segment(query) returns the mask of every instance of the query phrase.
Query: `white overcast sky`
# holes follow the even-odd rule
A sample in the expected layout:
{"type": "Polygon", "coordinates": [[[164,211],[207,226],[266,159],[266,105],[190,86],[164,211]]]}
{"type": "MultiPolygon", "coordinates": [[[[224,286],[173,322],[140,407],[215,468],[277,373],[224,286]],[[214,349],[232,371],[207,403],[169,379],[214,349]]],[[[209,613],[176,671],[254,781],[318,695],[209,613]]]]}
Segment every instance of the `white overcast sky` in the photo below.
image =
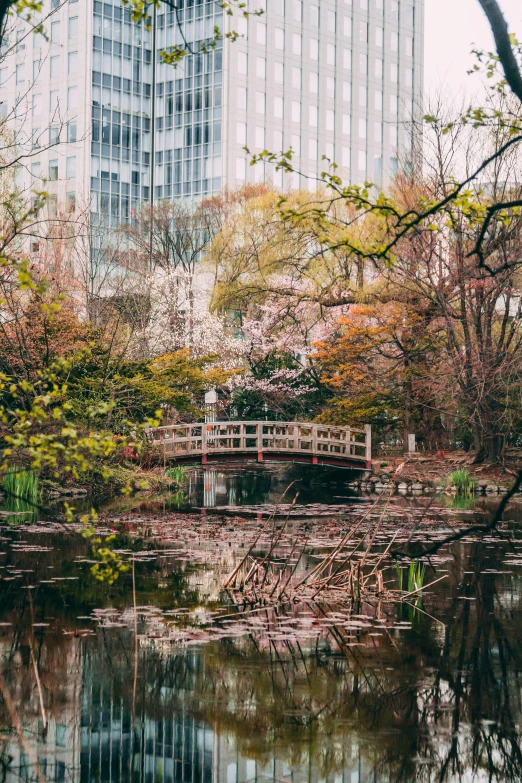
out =
{"type": "MultiPolygon", "coordinates": [[[[476,93],[478,88],[478,76],[467,76],[467,72],[473,65],[474,59],[470,52],[473,46],[491,51],[493,42],[486,19],[477,0],[426,0],[425,31],[425,87],[428,94],[433,90],[439,92],[441,87],[456,95],[476,93]]],[[[517,35],[518,40],[522,40],[522,0],[500,0],[500,4],[508,21],[509,29],[517,35]]]]}

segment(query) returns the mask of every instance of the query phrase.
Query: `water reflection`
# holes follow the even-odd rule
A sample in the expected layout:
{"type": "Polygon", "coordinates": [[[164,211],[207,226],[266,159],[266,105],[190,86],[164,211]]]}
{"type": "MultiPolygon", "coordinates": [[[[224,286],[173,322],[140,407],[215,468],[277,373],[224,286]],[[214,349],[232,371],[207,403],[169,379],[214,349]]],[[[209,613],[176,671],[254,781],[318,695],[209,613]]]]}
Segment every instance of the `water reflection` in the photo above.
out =
{"type": "Polygon", "coordinates": [[[186,504],[193,507],[212,508],[218,506],[244,506],[265,503],[277,503],[284,494],[284,502],[291,503],[297,496],[300,504],[324,502],[325,503],[342,503],[354,497],[354,492],[349,490],[346,484],[361,472],[316,466],[283,465],[276,464],[234,469],[229,467],[189,468],[184,489],[186,504]]]}
{"type": "Polygon", "coordinates": [[[522,542],[515,528],[508,538],[457,544],[438,569],[448,568],[448,578],[433,589],[415,612],[396,606],[358,607],[348,621],[336,606],[298,606],[289,611],[271,610],[259,616],[259,631],[183,648],[164,642],[161,632],[166,610],[207,605],[198,585],[203,581],[207,595],[212,574],[169,555],[142,560],[137,577],[137,605],[144,608],[137,645],[133,630],[132,580],[128,574],[114,586],[94,584],[87,567],[71,562],[88,551],[82,540],[3,530],[0,616],[0,659],[4,685],[18,710],[25,738],[21,744],[13,734],[5,694],[0,704],[0,781],[36,781],[35,757],[47,781],[161,783],[244,783],[248,781],[284,781],[296,783],[362,783],[394,781],[521,781],[522,757],[520,749],[522,646],[522,542]],[[309,636],[292,634],[297,615],[310,628],[309,636]],[[99,623],[80,619],[98,609],[99,623]]]}

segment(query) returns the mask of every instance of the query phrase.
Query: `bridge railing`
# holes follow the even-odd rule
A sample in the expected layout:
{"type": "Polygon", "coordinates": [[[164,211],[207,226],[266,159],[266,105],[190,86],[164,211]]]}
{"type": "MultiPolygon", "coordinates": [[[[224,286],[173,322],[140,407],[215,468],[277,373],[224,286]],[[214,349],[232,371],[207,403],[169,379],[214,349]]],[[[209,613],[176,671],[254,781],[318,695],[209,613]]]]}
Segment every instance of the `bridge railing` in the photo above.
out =
{"type": "Polygon", "coordinates": [[[199,457],[205,462],[208,455],[231,455],[235,453],[255,454],[261,462],[264,455],[279,454],[308,456],[319,459],[345,459],[367,465],[371,460],[371,426],[366,424],[365,429],[296,422],[242,421],[219,422],[169,425],[151,429],[149,433],[152,441],[163,448],[165,457],[169,459],[199,457]]]}

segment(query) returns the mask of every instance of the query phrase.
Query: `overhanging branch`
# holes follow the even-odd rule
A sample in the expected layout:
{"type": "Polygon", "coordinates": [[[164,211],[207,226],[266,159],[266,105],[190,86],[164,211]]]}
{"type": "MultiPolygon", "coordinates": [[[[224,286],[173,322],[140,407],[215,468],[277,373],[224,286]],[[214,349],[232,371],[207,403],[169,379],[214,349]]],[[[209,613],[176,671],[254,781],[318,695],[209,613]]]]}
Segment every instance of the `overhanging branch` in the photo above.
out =
{"type": "Polygon", "coordinates": [[[505,75],[506,80],[511,90],[519,99],[522,103],[522,75],[514,53],[508,29],[507,23],[497,0],[478,0],[487,18],[494,37],[496,50],[505,75]]]}

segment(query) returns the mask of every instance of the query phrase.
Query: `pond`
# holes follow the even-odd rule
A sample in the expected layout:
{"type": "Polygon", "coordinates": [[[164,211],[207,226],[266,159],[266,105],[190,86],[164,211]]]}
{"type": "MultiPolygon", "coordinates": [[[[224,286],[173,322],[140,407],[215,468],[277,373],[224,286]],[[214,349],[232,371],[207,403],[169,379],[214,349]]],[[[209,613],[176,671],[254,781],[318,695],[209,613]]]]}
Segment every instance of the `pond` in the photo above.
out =
{"type": "Polygon", "coordinates": [[[295,502],[300,505],[313,504],[340,504],[353,501],[357,495],[347,487],[347,482],[360,473],[332,467],[270,464],[258,465],[253,464],[243,467],[225,467],[213,466],[186,469],[186,480],[182,491],[173,496],[172,500],[184,508],[224,508],[228,506],[254,507],[260,504],[274,505],[283,498],[285,503],[295,502]]]}
{"type": "MultiPolygon", "coordinates": [[[[437,551],[427,568],[426,589],[412,601],[363,600],[351,605],[327,597],[242,611],[221,588],[225,578],[244,556],[262,524],[257,516],[234,518],[210,511],[214,507],[276,504],[290,481],[295,481],[284,501],[346,505],[341,515],[289,520],[285,533],[304,535],[318,549],[343,534],[349,521],[365,510],[386,517],[378,549],[400,531],[397,541],[409,539],[413,526],[423,537],[436,537],[450,525],[487,520],[496,501],[478,500],[475,509],[447,508],[444,498],[396,498],[377,508],[347,490],[347,475],[267,467],[189,472],[183,498],[124,502],[117,513],[112,506],[100,518],[101,535],[115,530],[111,550],[129,567],[112,583],[94,578],[94,539],[83,537],[81,528],[52,522],[3,522],[0,531],[0,780],[160,783],[245,783],[251,781],[362,783],[389,781],[518,781],[522,780],[522,503],[514,501],[498,534],[467,538],[437,551]],[[179,512],[175,506],[207,507],[206,515],[179,512]]],[[[388,581],[396,579],[396,566],[389,566],[388,581]]]]}

